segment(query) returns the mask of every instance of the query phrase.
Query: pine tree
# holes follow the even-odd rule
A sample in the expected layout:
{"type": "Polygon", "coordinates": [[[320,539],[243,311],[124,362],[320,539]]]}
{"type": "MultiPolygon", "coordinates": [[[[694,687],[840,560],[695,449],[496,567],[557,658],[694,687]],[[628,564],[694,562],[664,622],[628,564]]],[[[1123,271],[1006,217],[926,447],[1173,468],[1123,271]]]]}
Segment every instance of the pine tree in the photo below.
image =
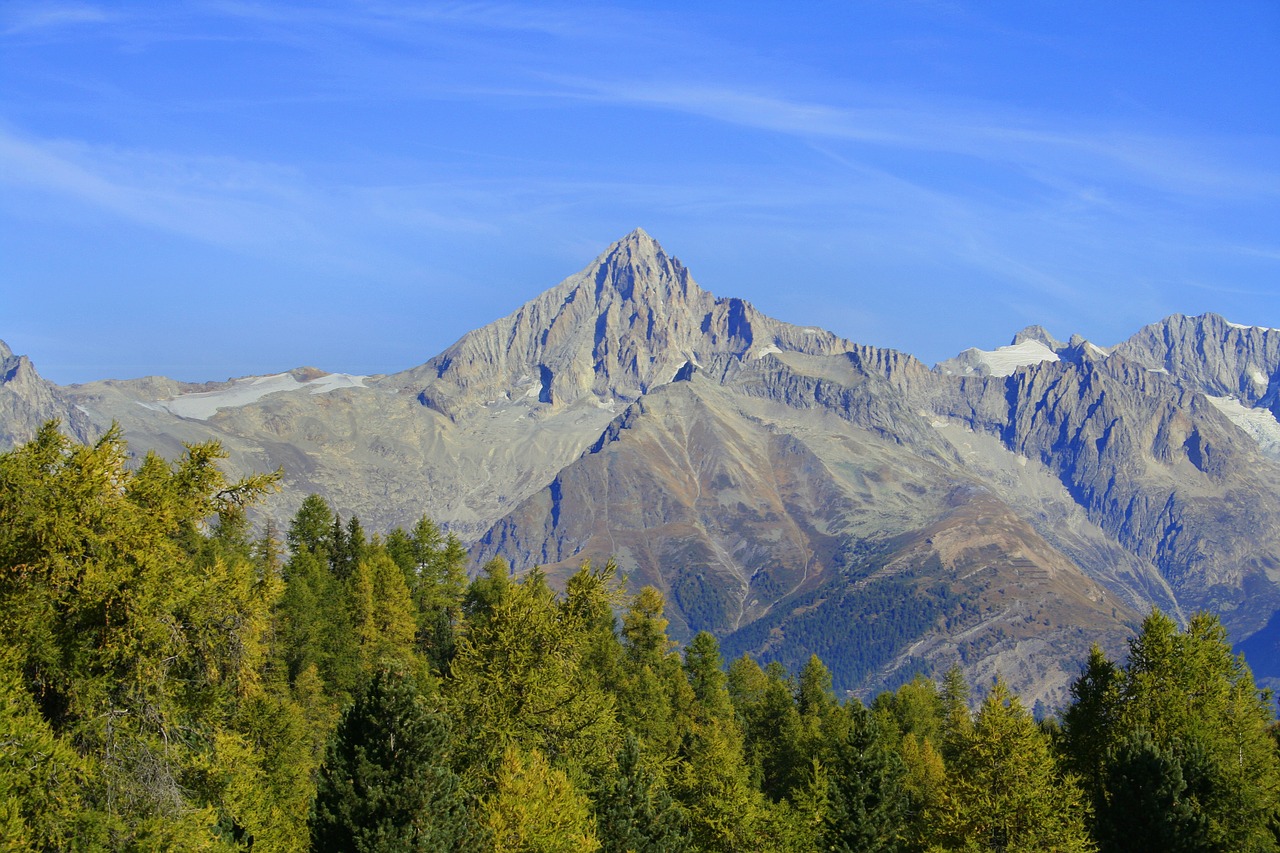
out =
{"type": "Polygon", "coordinates": [[[1141,633],[1131,641],[1129,658],[1119,690],[1118,731],[1126,736],[1144,730],[1161,750],[1171,750],[1181,761],[1183,774],[1202,816],[1208,821],[1210,843],[1221,847],[1246,850],[1278,850],[1280,843],[1273,832],[1280,800],[1280,758],[1268,730],[1274,719],[1267,695],[1256,688],[1251,673],[1241,657],[1233,655],[1224,629],[1216,617],[1203,613],[1195,614],[1181,633],[1172,619],[1155,610],[1143,623],[1141,633]]]}
{"type": "Polygon", "coordinates": [[[327,556],[332,547],[332,535],[333,513],[328,504],[318,495],[313,494],[305,498],[291,522],[287,535],[287,543],[292,554],[296,554],[304,550],[314,554],[322,554],[327,556]]]}
{"type": "Polygon", "coordinates": [[[727,677],[724,671],[718,641],[710,632],[700,631],[686,648],[684,669],[695,700],[704,718],[733,719],[733,710],[727,687],[727,677]]]}
{"type": "Polygon", "coordinates": [[[369,681],[367,686],[343,716],[329,746],[319,777],[311,829],[312,846],[315,851],[434,851],[460,849],[469,839],[471,830],[461,783],[450,764],[450,733],[445,715],[431,708],[412,677],[394,669],[380,669],[369,681]]]}
{"type": "Polygon", "coordinates": [[[496,769],[493,792],[482,800],[481,815],[494,853],[592,853],[600,848],[586,798],[575,788],[563,772],[551,766],[539,750],[534,750],[526,754],[510,745],[505,751],[496,769]]]}
{"type": "Polygon", "coordinates": [[[1081,675],[1071,686],[1072,701],[1062,715],[1062,742],[1067,765],[1080,776],[1087,792],[1095,804],[1100,804],[1104,798],[1104,776],[1109,753],[1124,733],[1120,729],[1120,694],[1122,675],[1118,667],[1108,659],[1098,646],[1094,645],[1081,675]]]}
{"type": "Polygon", "coordinates": [[[744,729],[747,760],[758,778],[758,786],[774,802],[784,799],[803,784],[807,770],[802,721],[794,700],[795,690],[782,665],[772,661],[765,672],[746,655],[730,666],[729,681],[731,698],[744,729]]]}
{"type": "Polygon", "coordinates": [[[399,567],[380,549],[365,549],[368,556],[357,564],[346,585],[352,624],[359,647],[363,671],[370,671],[384,660],[396,661],[400,666],[413,666],[417,664],[415,653],[416,622],[410,595],[399,567]]]}
{"type": "Polygon", "coordinates": [[[455,715],[465,726],[465,740],[469,760],[483,767],[500,761],[508,746],[516,746],[523,752],[537,750],[559,767],[566,763],[594,772],[610,764],[618,747],[619,731],[612,696],[604,691],[583,661],[591,639],[590,625],[575,608],[557,603],[540,572],[532,572],[516,584],[507,580],[504,564],[492,564],[488,573],[472,583],[468,596],[469,616],[453,662],[447,693],[455,715]]]}
{"type": "Polygon", "coordinates": [[[846,708],[851,720],[846,735],[838,745],[829,774],[827,799],[829,803],[825,816],[823,835],[827,849],[844,853],[899,850],[904,848],[903,831],[909,804],[905,783],[905,770],[893,744],[889,743],[874,715],[855,700],[846,708]]]}
{"type": "Polygon", "coordinates": [[[598,836],[605,853],[680,853],[690,847],[683,811],[661,785],[657,776],[643,764],[639,743],[633,735],[628,735],[618,756],[616,772],[605,777],[595,798],[595,810],[598,836]]]}
{"type": "Polygon", "coordinates": [[[759,849],[756,841],[760,820],[765,808],[765,799],[752,784],[744,756],[741,731],[733,717],[700,717],[695,719],[682,751],[673,786],[675,793],[688,814],[688,825],[695,849],[723,853],[759,849]]]}
{"type": "Polygon", "coordinates": [[[1172,749],[1161,749],[1146,731],[1139,729],[1121,739],[1120,743],[1105,757],[1102,785],[1108,795],[1098,804],[1097,835],[1101,850],[1139,853],[1187,853],[1211,849],[1208,819],[1196,805],[1195,796],[1184,776],[1182,758],[1172,749]]]}
{"type": "MultiPolygon", "coordinates": [[[[185,456],[169,463],[150,453],[131,470],[125,444],[115,428],[91,446],[75,446],[50,424],[28,445],[0,456],[0,645],[13,652],[12,667],[23,675],[22,687],[57,744],[70,745],[86,760],[76,784],[86,814],[97,813],[117,847],[218,847],[226,841],[223,828],[238,825],[225,793],[239,781],[237,764],[226,761],[220,745],[237,739],[233,718],[238,701],[259,692],[277,583],[259,573],[246,542],[243,506],[274,485],[274,476],[257,476],[232,484],[216,466],[224,455],[216,443],[189,446],[185,456]]],[[[68,788],[53,784],[49,790],[66,796],[68,788]]]]}
{"type": "Polygon", "coordinates": [[[619,719],[627,730],[635,733],[641,740],[646,751],[673,761],[680,746],[682,733],[689,728],[688,712],[693,700],[692,691],[684,674],[680,658],[666,632],[668,622],[663,616],[665,603],[658,589],[646,586],[637,593],[622,618],[623,659],[621,680],[617,688],[619,719]]]}

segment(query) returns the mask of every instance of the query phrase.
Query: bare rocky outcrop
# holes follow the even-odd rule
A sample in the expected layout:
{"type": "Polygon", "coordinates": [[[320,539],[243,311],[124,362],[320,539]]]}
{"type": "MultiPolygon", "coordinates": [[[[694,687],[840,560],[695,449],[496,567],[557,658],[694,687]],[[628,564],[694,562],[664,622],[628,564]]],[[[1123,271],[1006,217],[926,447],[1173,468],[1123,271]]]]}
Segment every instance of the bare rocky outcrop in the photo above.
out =
{"type": "Polygon", "coordinates": [[[11,446],[30,440],[46,421],[59,420],[64,431],[82,441],[88,441],[95,433],[87,417],[71,403],[57,386],[43,379],[25,355],[15,355],[4,342],[0,340],[0,446],[11,446]]]}
{"type": "Polygon", "coordinates": [[[1115,352],[1151,370],[1163,371],[1183,381],[1190,387],[1209,395],[1237,397],[1249,407],[1261,403],[1274,409],[1280,388],[1280,330],[1231,323],[1219,315],[1208,313],[1194,317],[1174,315],[1145,327],[1115,348],[1115,352]]]}
{"type": "Polygon", "coordinates": [[[422,403],[456,420],[484,401],[524,396],[560,409],[586,398],[631,402],[656,387],[669,383],[684,364],[700,365],[722,355],[746,358],[773,350],[829,354],[853,349],[853,345],[823,330],[797,327],[768,318],[740,298],[719,299],[699,287],[679,260],[671,257],[643,230],[638,229],[610,247],[588,267],[500,320],[468,334],[423,366],[391,377],[391,381],[417,392],[422,403]]]}

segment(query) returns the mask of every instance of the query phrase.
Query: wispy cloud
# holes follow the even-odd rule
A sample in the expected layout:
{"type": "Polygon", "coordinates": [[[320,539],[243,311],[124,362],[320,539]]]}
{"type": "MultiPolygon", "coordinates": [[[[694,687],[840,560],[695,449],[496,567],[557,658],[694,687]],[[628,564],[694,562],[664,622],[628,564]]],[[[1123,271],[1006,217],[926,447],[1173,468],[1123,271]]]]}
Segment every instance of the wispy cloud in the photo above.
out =
{"type": "Polygon", "coordinates": [[[564,88],[547,90],[549,97],[575,97],[625,105],[682,112],[725,123],[809,139],[828,139],[922,152],[954,154],[1018,169],[1023,175],[1072,175],[1117,181],[1158,191],[1197,196],[1273,198],[1280,195],[1280,169],[1247,169],[1226,161],[1213,150],[1218,139],[1199,144],[1121,128],[1066,129],[1067,118],[1018,115],[977,104],[963,111],[950,105],[898,99],[900,105],[859,107],[780,97],[745,88],[660,81],[644,82],[555,77],[550,79],[564,88]]]}
{"type": "Polygon", "coordinates": [[[228,157],[179,156],[160,152],[89,145],[82,142],[31,139],[0,129],[0,182],[14,190],[33,190],[83,204],[143,225],[224,246],[241,247],[278,245],[282,241],[313,241],[318,239],[304,212],[311,203],[297,175],[289,170],[246,162],[228,157]]]}
{"type": "Polygon", "coordinates": [[[4,34],[9,35],[23,34],[70,26],[108,22],[113,15],[102,7],[83,3],[40,2],[15,4],[0,14],[4,34]]]}
{"type": "Polygon", "coordinates": [[[286,25],[294,29],[294,35],[323,31],[343,33],[350,37],[375,36],[380,39],[408,43],[420,40],[428,33],[436,37],[445,29],[487,34],[508,33],[545,36],[560,39],[586,39],[600,35],[608,27],[643,28],[643,19],[625,10],[590,6],[491,2],[400,3],[366,2],[359,5],[264,3],[247,0],[213,0],[202,7],[205,14],[255,25],[286,25]]]}

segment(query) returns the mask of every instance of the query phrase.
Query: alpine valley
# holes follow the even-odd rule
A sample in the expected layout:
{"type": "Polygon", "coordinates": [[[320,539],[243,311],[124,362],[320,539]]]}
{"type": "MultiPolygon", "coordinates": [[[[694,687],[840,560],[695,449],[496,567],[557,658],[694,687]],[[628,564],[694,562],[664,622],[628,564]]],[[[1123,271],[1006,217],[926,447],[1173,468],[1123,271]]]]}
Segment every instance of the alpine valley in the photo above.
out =
{"type": "Polygon", "coordinates": [[[392,375],[352,376],[309,369],[197,386],[160,377],[59,387],[42,379],[29,361],[0,344],[0,445],[21,444],[53,417],[78,440],[91,441],[118,421],[133,451],[178,456],[184,443],[218,439],[232,474],[284,469],[283,488],[264,509],[282,527],[311,492],[373,531],[432,517],[470,545],[474,566],[503,555],[518,573],[540,564],[554,582],[588,561],[616,560],[633,588],[652,584],[666,595],[673,637],[712,630],[729,658],[748,653],[798,671],[813,652],[828,663],[838,689],[872,692],[960,663],[973,684],[1001,673],[1028,703],[1060,704],[1094,642],[1115,658],[1154,606],[1182,621],[1202,608],[1218,614],[1264,684],[1280,676],[1280,330],[1231,324],[1217,315],[1167,317],[1110,349],[1030,327],[994,353],[971,349],[931,369],[911,356],[768,318],[740,299],[715,297],[639,229],[608,248],[585,269],[417,367],[392,375]]]}

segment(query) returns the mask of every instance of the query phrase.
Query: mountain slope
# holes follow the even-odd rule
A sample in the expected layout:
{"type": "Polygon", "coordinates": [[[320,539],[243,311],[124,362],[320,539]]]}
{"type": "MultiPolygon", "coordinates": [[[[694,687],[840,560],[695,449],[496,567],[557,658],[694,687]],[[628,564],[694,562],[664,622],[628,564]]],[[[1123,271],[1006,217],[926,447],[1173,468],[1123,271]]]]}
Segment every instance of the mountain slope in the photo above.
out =
{"type": "Polygon", "coordinates": [[[982,680],[1001,668],[1030,699],[1058,700],[1088,637],[1116,650],[1137,621],[1137,611],[1081,571],[965,469],[955,452],[927,421],[905,407],[887,379],[854,367],[848,355],[824,357],[785,355],[719,372],[699,371],[646,396],[613,422],[595,447],[495,525],[477,546],[477,561],[500,553],[521,567],[539,564],[554,578],[566,576],[583,560],[616,559],[635,584],[652,584],[667,593],[674,635],[683,639],[704,628],[724,636],[727,653],[747,652],[801,666],[812,652],[827,660],[842,690],[886,685],[924,668],[937,673],[958,662],[982,680]]]}

